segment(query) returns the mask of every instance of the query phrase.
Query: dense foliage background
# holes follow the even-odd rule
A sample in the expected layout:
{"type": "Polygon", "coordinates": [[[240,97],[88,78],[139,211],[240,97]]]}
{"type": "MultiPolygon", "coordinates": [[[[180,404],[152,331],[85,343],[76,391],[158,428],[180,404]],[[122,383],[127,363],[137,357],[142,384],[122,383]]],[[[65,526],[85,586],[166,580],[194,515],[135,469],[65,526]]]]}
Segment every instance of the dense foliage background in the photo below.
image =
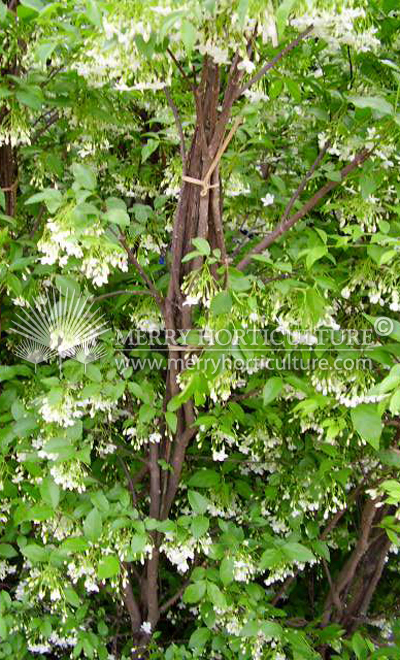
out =
{"type": "Polygon", "coordinates": [[[400,658],[399,593],[400,414],[399,91],[400,14],[397,1],[265,0],[86,0],[11,0],[0,2],[0,294],[1,298],[0,435],[0,658],[113,658],[344,659],[400,658]],[[87,300],[98,308],[106,329],[96,346],[73,351],[74,329],[59,326],[53,312],[75,300],[87,300]],[[44,361],[14,332],[17,320],[41,311],[49,321],[51,345],[44,361]]]}

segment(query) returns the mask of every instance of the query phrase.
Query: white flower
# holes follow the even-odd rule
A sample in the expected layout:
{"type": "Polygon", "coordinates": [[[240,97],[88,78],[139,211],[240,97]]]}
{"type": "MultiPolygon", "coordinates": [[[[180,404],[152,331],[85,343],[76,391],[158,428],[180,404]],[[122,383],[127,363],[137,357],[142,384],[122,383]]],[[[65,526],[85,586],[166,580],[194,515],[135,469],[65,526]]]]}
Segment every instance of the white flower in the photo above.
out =
{"type": "Polygon", "coordinates": [[[253,72],[255,68],[255,64],[252,62],[247,58],[245,58],[239,63],[237,68],[240,70],[244,70],[249,74],[253,72]]]}
{"type": "Polygon", "coordinates": [[[261,198],[261,200],[263,203],[264,207],[271,205],[274,201],[274,195],[269,193],[267,193],[265,197],[261,198]]]}
{"type": "Polygon", "coordinates": [[[199,300],[200,299],[196,296],[194,296],[188,295],[184,302],[183,301],[183,306],[189,305],[190,306],[198,304],[199,300]]]}
{"type": "Polygon", "coordinates": [[[208,41],[206,43],[199,46],[199,50],[202,55],[206,54],[212,58],[216,64],[229,64],[229,58],[227,49],[222,49],[208,41]]]}
{"type": "Polygon", "coordinates": [[[141,630],[145,633],[149,635],[151,634],[152,627],[150,622],[148,621],[144,621],[141,626],[141,630]]]}
{"type": "Polygon", "coordinates": [[[224,448],[223,448],[219,451],[213,450],[213,460],[216,461],[224,461],[228,456],[228,454],[226,453],[224,448]]]}

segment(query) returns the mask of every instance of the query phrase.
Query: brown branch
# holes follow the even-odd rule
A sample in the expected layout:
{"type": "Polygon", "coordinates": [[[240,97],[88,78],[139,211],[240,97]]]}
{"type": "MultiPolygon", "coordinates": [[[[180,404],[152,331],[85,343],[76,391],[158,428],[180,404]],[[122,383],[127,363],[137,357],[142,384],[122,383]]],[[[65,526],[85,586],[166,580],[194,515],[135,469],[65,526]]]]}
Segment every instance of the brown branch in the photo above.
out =
{"type": "Polygon", "coordinates": [[[119,295],[149,295],[154,297],[154,293],[146,289],[142,290],[120,290],[103,294],[94,298],[92,301],[94,303],[99,301],[105,299],[119,295]]]}
{"type": "Polygon", "coordinates": [[[339,615],[341,615],[343,611],[343,605],[341,601],[338,593],[332,579],[326,560],[323,557],[322,564],[328,581],[333,602],[336,608],[339,615]]]}
{"type": "Polygon", "coordinates": [[[173,471],[169,476],[168,486],[165,498],[162,504],[161,515],[161,519],[165,519],[167,518],[177,491],[185,457],[186,449],[190,441],[195,435],[197,434],[198,428],[188,427],[180,437],[175,440],[174,454],[171,463],[173,471]]]}
{"type": "Polygon", "coordinates": [[[166,97],[169,105],[173,113],[174,118],[180,141],[180,151],[182,163],[183,171],[185,175],[186,165],[186,150],[185,141],[182,124],[180,119],[178,110],[172,98],[169,90],[167,86],[164,86],[164,92],[166,97]]]}
{"type": "Polygon", "coordinates": [[[163,308],[163,301],[153,282],[152,281],[145,272],[131,249],[128,245],[125,235],[121,232],[119,236],[117,234],[111,227],[110,231],[116,236],[120,243],[125,249],[128,255],[128,259],[131,264],[136,268],[140,275],[147,285],[150,291],[161,309],[163,308]]]}
{"type": "Polygon", "coordinates": [[[126,463],[121,456],[118,455],[117,458],[121,465],[123,469],[128,485],[129,490],[131,494],[132,502],[135,505],[137,501],[137,497],[135,488],[137,483],[141,480],[148,470],[148,465],[143,466],[139,472],[133,478],[130,471],[126,463]]]}
{"type": "Polygon", "coordinates": [[[133,633],[139,632],[142,620],[140,611],[133,592],[129,577],[128,565],[123,561],[123,565],[127,573],[125,585],[124,583],[123,588],[123,597],[124,603],[128,611],[130,617],[131,623],[131,628],[133,633]]]}
{"type": "Polygon", "coordinates": [[[310,34],[313,29],[313,25],[310,25],[306,30],[299,35],[283,49],[269,62],[263,67],[246,83],[241,87],[237,94],[237,98],[240,96],[252,86],[256,83],[271,69],[287,54],[297,46],[305,38],[310,34]]]}
{"type": "Polygon", "coordinates": [[[193,85],[190,79],[187,75],[182,66],[173,53],[169,48],[167,48],[167,52],[181,73],[184,78],[188,83],[193,90],[193,85]]]}
{"type": "Polygon", "coordinates": [[[282,219],[275,229],[272,231],[253,248],[247,256],[242,259],[236,267],[239,270],[244,270],[251,262],[253,255],[261,253],[281,236],[294,226],[297,222],[310,212],[325,196],[329,192],[339,186],[346,177],[370,156],[372,150],[362,149],[355,157],[352,161],[342,168],[340,173],[341,177],[340,181],[329,181],[315,193],[313,197],[308,200],[298,212],[286,219],[282,219]]]}
{"type": "Polygon", "coordinates": [[[328,140],[324,145],[321,150],[311,167],[306,174],[298,187],[292,196],[285,209],[282,218],[282,222],[288,218],[294,204],[304,190],[309,180],[318,167],[322,160],[327,150],[330,146],[330,141],[328,140]]]}
{"type": "MultiPolygon", "coordinates": [[[[151,625],[153,630],[156,625],[159,618],[158,585],[159,555],[158,542],[158,534],[154,530],[151,534],[153,542],[153,547],[152,554],[147,563],[147,582],[145,586],[145,593],[147,605],[147,618],[151,625]]],[[[159,519],[161,490],[160,479],[160,468],[158,464],[159,452],[159,446],[155,443],[150,443],[149,452],[150,488],[150,508],[149,513],[151,518],[159,519]]]]}
{"type": "Polygon", "coordinates": [[[30,144],[34,144],[48,129],[60,119],[60,116],[57,110],[45,123],[43,127],[37,130],[33,136],[30,144]]]}
{"type": "MultiPolygon", "coordinates": [[[[183,583],[179,589],[166,601],[160,607],[160,615],[166,611],[176,603],[182,596],[185,590],[191,581],[191,574],[183,583]]],[[[193,570],[197,566],[201,564],[199,556],[195,556],[193,563],[193,570]]],[[[203,562],[203,566],[206,564],[203,562]]]]}
{"type": "MultiPolygon", "coordinates": [[[[322,533],[319,537],[319,540],[325,540],[330,533],[337,525],[340,520],[348,509],[351,503],[355,500],[362,488],[365,478],[364,478],[362,483],[356,488],[352,492],[349,496],[345,507],[337,512],[331,519],[322,533]]],[[[297,569],[294,574],[286,579],[281,588],[274,597],[271,603],[274,607],[286,592],[287,590],[297,577],[301,569],[297,569]]]]}

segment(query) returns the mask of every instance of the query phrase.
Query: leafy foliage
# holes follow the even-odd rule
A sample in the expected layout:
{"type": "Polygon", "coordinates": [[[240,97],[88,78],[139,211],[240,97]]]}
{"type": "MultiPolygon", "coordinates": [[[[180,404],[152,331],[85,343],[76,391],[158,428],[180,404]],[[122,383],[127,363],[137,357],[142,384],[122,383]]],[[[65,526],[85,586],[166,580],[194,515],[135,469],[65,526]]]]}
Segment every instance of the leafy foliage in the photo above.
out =
{"type": "Polygon", "coordinates": [[[217,658],[237,659],[400,658],[398,606],[400,370],[399,211],[399,15],[397,2],[210,0],[148,2],[11,0],[0,3],[0,242],[1,260],[0,473],[2,526],[0,540],[0,658],[217,658]],[[99,308],[108,327],[97,353],[84,346],[74,354],[71,337],[53,335],[56,361],[33,360],[34,345],[18,350],[20,339],[11,328],[22,308],[34,315],[50,296],[55,305],[72,298],[89,297],[99,308]]]}

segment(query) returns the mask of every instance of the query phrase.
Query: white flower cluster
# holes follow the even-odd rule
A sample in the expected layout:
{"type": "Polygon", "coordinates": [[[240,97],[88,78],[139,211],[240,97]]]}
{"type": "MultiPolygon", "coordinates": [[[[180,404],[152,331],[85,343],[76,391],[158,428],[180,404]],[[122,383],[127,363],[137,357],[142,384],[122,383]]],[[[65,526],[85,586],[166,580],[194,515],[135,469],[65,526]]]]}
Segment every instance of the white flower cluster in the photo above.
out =
{"type": "Polygon", "coordinates": [[[56,484],[60,485],[63,490],[69,490],[73,491],[75,490],[80,493],[84,492],[86,488],[84,481],[87,476],[87,474],[83,467],[81,462],[77,460],[71,460],[61,463],[57,463],[50,468],[50,472],[56,484]]]}
{"type": "MultiPolygon", "coordinates": [[[[398,268],[392,268],[387,273],[379,271],[376,267],[371,265],[366,271],[365,267],[362,271],[356,273],[341,291],[341,297],[348,301],[354,291],[361,297],[368,297],[370,303],[374,305],[378,305],[383,308],[387,308],[394,312],[400,311],[400,278],[398,274],[398,268]]],[[[365,303],[359,303],[361,308],[365,307],[365,303]]],[[[396,261],[392,261],[393,267],[398,260],[396,256],[396,261]]]]}
{"type": "Polygon", "coordinates": [[[166,533],[164,542],[160,547],[160,551],[164,552],[170,562],[176,566],[179,573],[185,573],[190,569],[189,561],[193,561],[196,551],[201,551],[207,555],[212,544],[212,539],[208,534],[199,539],[192,537],[188,538],[185,542],[179,542],[171,540],[166,533]]]}
{"type": "Polygon", "coordinates": [[[101,256],[90,254],[85,257],[82,263],[82,270],[86,278],[92,280],[93,284],[100,287],[108,282],[108,278],[112,270],[113,269],[118,268],[124,272],[128,271],[128,262],[126,253],[119,249],[102,251],[101,256]]]}
{"type": "Polygon", "coordinates": [[[40,532],[43,543],[46,544],[51,539],[56,539],[60,541],[72,535],[72,531],[74,526],[72,521],[67,517],[63,515],[58,515],[54,518],[40,522],[40,532]]]}
{"type": "Polygon", "coordinates": [[[234,579],[239,582],[243,582],[248,583],[252,580],[257,571],[257,567],[248,557],[245,559],[234,559],[234,579]]]}
{"type": "Polygon", "coordinates": [[[77,419],[83,416],[83,411],[78,409],[78,402],[70,395],[66,393],[61,401],[54,404],[50,403],[48,397],[43,397],[39,412],[44,420],[46,422],[50,423],[54,422],[63,427],[66,428],[74,425],[77,419]]]}
{"type": "Polygon", "coordinates": [[[65,266],[70,255],[79,258],[83,256],[83,251],[71,227],[64,227],[58,220],[47,221],[44,236],[48,236],[44,241],[43,237],[38,244],[38,249],[46,255],[40,258],[41,263],[51,265],[58,262],[60,266],[65,266]],[[61,254],[64,250],[65,254],[61,254]]]}
{"type": "Polygon", "coordinates": [[[75,635],[71,635],[64,637],[60,636],[57,632],[53,631],[48,639],[46,640],[40,637],[36,637],[33,639],[28,639],[27,645],[28,649],[31,653],[39,653],[44,654],[53,652],[59,649],[66,649],[69,647],[75,647],[77,643],[77,638],[75,635]]]}
{"type": "Polygon", "coordinates": [[[17,566],[9,564],[8,562],[4,560],[0,560],[0,581],[4,581],[7,575],[15,574],[17,570],[17,566]]]}
{"type": "Polygon", "coordinates": [[[84,577],[84,587],[89,592],[98,592],[99,589],[96,578],[96,571],[94,566],[93,566],[88,558],[81,556],[80,555],[79,562],[71,561],[68,565],[67,572],[73,583],[76,584],[80,578],[84,577]]]}
{"type": "Polygon", "coordinates": [[[382,400],[383,396],[367,393],[373,381],[368,380],[366,373],[357,371],[353,373],[347,370],[342,372],[338,371],[333,371],[328,374],[321,374],[315,371],[310,374],[312,384],[318,392],[321,392],[324,396],[331,395],[335,397],[337,401],[346,407],[351,408],[355,407],[362,403],[374,403],[382,400]]]}
{"type": "MultiPolygon", "coordinates": [[[[210,39],[208,41],[199,45],[199,51],[202,55],[206,55],[212,58],[215,64],[221,65],[230,63],[229,52],[227,48],[221,48],[214,43],[210,39]]],[[[246,68],[246,65],[243,66],[246,68]]]]}
{"type": "Polygon", "coordinates": [[[41,263],[51,265],[57,263],[62,267],[66,265],[70,256],[82,259],[80,267],[84,275],[97,286],[101,286],[107,282],[112,269],[118,268],[124,272],[128,271],[128,261],[126,251],[119,245],[111,241],[104,236],[104,231],[99,223],[91,223],[90,227],[77,230],[72,219],[71,209],[65,209],[60,213],[60,217],[47,222],[42,238],[38,243],[38,248],[45,255],[40,258],[41,263]]]}
{"type": "Polygon", "coordinates": [[[292,19],[291,24],[300,31],[305,30],[308,26],[313,25],[313,29],[310,36],[320,38],[327,42],[330,51],[337,51],[343,45],[347,45],[354,48],[356,52],[364,52],[378,48],[380,43],[376,36],[377,28],[372,27],[363,31],[356,29],[356,23],[366,17],[365,9],[357,8],[343,7],[341,11],[330,10],[315,11],[311,14],[305,14],[300,17],[292,19]]]}

